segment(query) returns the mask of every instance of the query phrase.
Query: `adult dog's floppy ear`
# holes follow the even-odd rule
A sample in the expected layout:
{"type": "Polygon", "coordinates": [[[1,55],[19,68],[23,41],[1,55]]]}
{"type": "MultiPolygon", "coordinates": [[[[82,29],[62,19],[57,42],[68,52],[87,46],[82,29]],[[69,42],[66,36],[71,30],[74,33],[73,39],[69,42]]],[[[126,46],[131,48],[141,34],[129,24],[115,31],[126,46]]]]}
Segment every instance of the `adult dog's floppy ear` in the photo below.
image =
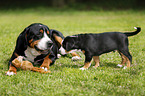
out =
{"type": "Polygon", "coordinates": [[[23,52],[27,47],[28,45],[27,36],[28,38],[29,28],[25,28],[23,32],[18,36],[16,44],[15,50],[18,55],[22,55],[21,53],[19,54],[19,52],[23,52]]]}
{"type": "Polygon", "coordinates": [[[29,32],[29,28],[27,28],[29,27],[25,28],[23,32],[22,32],[24,40],[26,45],[28,45],[28,40],[27,39],[29,32]]]}
{"type": "Polygon", "coordinates": [[[64,37],[62,33],[56,30],[51,30],[50,35],[52,40],[57,44],[58,48],[60,48],[62,44],[62,41],[64,37]]]}

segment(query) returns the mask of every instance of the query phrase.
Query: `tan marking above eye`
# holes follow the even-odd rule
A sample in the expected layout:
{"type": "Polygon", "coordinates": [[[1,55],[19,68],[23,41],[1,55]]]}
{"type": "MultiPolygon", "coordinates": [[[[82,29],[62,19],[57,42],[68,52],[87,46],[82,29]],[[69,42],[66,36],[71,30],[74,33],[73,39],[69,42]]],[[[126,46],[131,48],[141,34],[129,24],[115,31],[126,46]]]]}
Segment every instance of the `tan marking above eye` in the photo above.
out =
{"type": "Polygon", "coordinates": [[[47,31],[47,34],[49,34],[49,31],[47,31]]]}
{"type": "Polygon", "coordinates": [[[43,30],[41,28],[40,32],[43,33],[43,30]]]}
{"type": "Polygon", "coordinates": [[[32,39],[28,41],[30,42],[28,43],[30,43],[34,40],[32,39]]]}
{"type": "Polygon", "coordinates": [[[82,51],[85,55],[85,50],[83,50],[82,51]]]}

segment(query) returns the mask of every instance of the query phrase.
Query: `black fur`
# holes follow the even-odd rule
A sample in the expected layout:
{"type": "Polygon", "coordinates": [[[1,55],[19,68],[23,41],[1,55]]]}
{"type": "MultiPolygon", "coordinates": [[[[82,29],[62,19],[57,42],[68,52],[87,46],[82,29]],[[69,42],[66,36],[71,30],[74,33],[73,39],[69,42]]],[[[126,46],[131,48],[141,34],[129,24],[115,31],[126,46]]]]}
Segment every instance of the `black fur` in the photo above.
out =
{"type": "Polygon", "coordinates": [[[9,65],[13,64],[12,63],[12,59],[13,61],[17,56],[14,54],[16,53],[21,56],[24,56],[25,58],[25,54],[24,51],[28,48],[26,47],[30,46],[29,39],[30,41],[33,37],[33,41],[41,39],[42,35],[41,33],[40,35],[40,31],[39,33],[40,29],[41,29],[45,31],[49,31],[49,34],[47,34],[52,41],[53,41],[51,46],[48,47],[54,46],[50,49],[52,50],[48,50],[48,52],[46,52],[38,56],[34,59],[34,63],[33,63],[34,65],[39,64],[41,65],[45,57],[49,54],[50,54],[49,57],[50,58],[52,62],[51,65],[54,63],[57,58],[57,54],[59,49],[59,47],[57,43],[54,39],[53,34],[56,34],[61,37],[64,38],[64,37],[61,32],[60,32],[56,30],[52,30],[47,27],[47,26],[40,23],[35,23],[33,24],[32,24],[26,28],[25,28],[23,32],[18,36],[16,44],[15,49],[12,55],[10,60],[9,61],[9,65]],[[42,26],[39,26],[40,25],[42,26]]]}
{"type": "Polygon", "coordinates": [[[92,33],[84,34],[80,34],[72,36],[68,36],[65,38],[64,39],[62,44],[63,48],[67,51],[70,51],[74,49],[80,49],[85,51],[85,62],[90,62],[93,56],[98,56],[104,53],[107,53],[111,51],[117,50],[125,55],[130,61],[131,63],[132,61],[132,57],[129,52],[128,45],[129,45],[128,42],[128,36],[132,36],[135,35],[141,31],[141,28],[139,27],[136,28],[138,29],[134,32],[125,33],[117,32],[108,32],[97,34],[90,34],[92,33]]]}

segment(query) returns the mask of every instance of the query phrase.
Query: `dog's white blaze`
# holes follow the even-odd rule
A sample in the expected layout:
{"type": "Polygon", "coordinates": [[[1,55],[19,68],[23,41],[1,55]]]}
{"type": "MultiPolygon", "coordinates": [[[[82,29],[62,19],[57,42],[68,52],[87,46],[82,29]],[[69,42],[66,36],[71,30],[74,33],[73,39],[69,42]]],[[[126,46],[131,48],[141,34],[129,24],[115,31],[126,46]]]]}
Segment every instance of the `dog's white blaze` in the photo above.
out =
{"type": "Polygon", "coordinates": [[[51,40],[44,31],[44,36],[43,37],[38,43],[36,46],[40,49],[42,50],[46,50],[47,48],[47,42],[51,41],[51,40]]]}
{"type": "Polygon", "coordinates": [[[27,48],[24,52],[26,56],[26,58],[25,59],[29,61],[34,62],[34,59],[39,55],[41,55],[41,53],[40,53],[33,48],[27,47],[27,48]]]}
{"type": "Polygon", "coordinates": [[[64,48],[61,46],[59,50],[59,52],[63,55],[67,54],[64,48]]]}

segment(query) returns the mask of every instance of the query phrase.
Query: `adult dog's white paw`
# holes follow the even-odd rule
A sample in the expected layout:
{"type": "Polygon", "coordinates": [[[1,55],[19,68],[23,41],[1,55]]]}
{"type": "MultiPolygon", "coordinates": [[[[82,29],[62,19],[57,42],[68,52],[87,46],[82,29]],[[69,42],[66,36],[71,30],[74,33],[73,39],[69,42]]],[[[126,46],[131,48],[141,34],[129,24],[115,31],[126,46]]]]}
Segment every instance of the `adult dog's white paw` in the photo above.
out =
{"type": "Polygon", "coordinates": [[[118,64],[117,67],[121,67],[120,68],[124,66],[120,64],[118,64]]]}
{"type": "Polygon", "coordinates": [[[6,75],[10,76],[15,75],[17,74],[13,72],[8,72],[10,71],[6,72],[6,75]]]}
{"type": "Polygon", "coordinates": [[[79,60],[81,60],[81,57],[77,56],[76,56],[72,57],[73,62],[74,61],[79,60]]]}
{"type": "Polygon", "coordinates": [[[47,71],[49,70],[45,67],[39,67],[45,70],[43,71],[47,71]]]}

